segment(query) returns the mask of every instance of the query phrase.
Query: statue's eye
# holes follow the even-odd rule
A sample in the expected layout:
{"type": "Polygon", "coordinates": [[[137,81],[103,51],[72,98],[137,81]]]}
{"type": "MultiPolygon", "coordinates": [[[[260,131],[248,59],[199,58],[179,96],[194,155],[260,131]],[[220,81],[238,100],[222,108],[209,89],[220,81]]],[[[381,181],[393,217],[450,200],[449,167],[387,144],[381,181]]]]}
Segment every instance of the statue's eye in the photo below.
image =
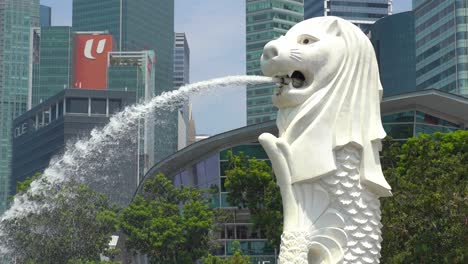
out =
{"type": "Polygon", "coordinates": [[[318,39],[309,35],[301,35],[300,37],[299,35],[298,42],[299,44],[306,45],[311,44],[318,41],[318,39]]]}

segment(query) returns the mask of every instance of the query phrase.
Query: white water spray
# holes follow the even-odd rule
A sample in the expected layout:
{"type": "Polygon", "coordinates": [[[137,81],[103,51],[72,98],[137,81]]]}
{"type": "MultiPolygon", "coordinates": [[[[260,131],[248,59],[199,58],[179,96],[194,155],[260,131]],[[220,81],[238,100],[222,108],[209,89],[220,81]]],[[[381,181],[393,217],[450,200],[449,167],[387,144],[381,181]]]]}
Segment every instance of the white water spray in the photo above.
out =
{"type": "Polygon", "coordinates": [[[34,201],[28,198],[38,195],[46,195],[53,188],[59,188],[62,184],[72,179],[86,183],[100,181],[100,185],[108,184],[109,178],[102,179],[102,170],[109,167],[113,167],[118,161],[116,157],[122,153],[118,147],[124,141],[135,143],[135,139],[129,139],[136,128],[139,121],[155,111],[172,111],[177,109],[189,99],[190,95],[203,91],[207,91],[213,88],[251,84],[272,83],[276,81],[274,78],[257,76],[229,76],[223,78],[219,78],[187,85],[173,91],[167,92],[153,98],[147,102],[128,107],[121,112],[111,117],[109,123],[101,129],[94,129],[89,138],[79,140],[72,144],[67,144],[64,154],[53,159],[40,178],[31,183],[31,187],[27,193],[15,196],[11,207],[0,217],[0,254],[5,254],[9,251],[4,232],[2,222],[7,220],[20,219],[31,214],[39,214],[43,209],[53,206],[45,202],[34,201]]]}

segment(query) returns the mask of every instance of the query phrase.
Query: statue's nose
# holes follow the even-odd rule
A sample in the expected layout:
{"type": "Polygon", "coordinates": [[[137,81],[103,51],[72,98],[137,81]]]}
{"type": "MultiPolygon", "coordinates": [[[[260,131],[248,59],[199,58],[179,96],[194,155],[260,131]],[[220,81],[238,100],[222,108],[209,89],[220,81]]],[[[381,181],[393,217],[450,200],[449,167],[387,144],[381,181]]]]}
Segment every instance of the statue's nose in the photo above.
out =
{"type": "Polygon", "coordinates": [[[270,41],[270,42],[266,44],[263,51],[263,55],[262,55],[264,60],[270,60],[278,56],[278,50],[274,42],[270,41]]]}

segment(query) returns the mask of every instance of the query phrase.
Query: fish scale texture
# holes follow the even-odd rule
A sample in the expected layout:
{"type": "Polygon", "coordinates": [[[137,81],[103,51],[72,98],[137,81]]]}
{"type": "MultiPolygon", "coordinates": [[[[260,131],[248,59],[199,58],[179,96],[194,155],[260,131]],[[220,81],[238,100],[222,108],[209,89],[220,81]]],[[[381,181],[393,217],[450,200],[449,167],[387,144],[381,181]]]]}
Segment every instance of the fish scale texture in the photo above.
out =
{"type": "MultiPolygon", "coordinates": [[[[376,196],[361,185],[360,180],[359,168],[361,159],[360,151],[351,145],[347,146],[336,151],[335,154],[337,166],[337,174],[322,178],[319,183],[324,189],[328,191],[330,199],[330,208],[336,209],[344,220],[344,230],[347,236],[347,245],[342,249],[343,253],[343,258],[339,261],[334,263],[351,264],[365,264],[380,263],[381,235],[381,221],[380,202],[376,196]]],[[[309,250],[316,239],[314,236],[314,229],[307,232],[283,232],[281,239],[281,250],[279,258],[279,263],[284,264],[305,264],[330,263],[325,256],[322,258],[316,258],[312,260],[308,258],[309,250]]]]}

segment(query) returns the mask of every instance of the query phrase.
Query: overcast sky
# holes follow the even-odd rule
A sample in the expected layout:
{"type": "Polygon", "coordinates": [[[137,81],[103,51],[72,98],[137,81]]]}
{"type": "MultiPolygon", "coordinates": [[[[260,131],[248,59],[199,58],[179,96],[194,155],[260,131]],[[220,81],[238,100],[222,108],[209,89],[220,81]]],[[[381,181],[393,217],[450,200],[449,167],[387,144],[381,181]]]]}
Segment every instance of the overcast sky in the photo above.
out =
{"type": "MultiPolygon", "coordinates": [[[[192,82],[230,75],[245,75],[245,0],[175,0],[175,32],[186,32],[191,52],[190,78],[192,82]]],[[[246,125],[246,100],[244,87],[227,88],[208,95],[202,95],[192,98],[193,106],[193,113],[198,134],[215,134],[246,125]]],[[[71,25],[71,12],[72,0],[40,0],[41,4],[52,7],[52,25],[71,25]]],[[[393,0],[393,13],[411,10],[411,0],[393,0]]]]}

